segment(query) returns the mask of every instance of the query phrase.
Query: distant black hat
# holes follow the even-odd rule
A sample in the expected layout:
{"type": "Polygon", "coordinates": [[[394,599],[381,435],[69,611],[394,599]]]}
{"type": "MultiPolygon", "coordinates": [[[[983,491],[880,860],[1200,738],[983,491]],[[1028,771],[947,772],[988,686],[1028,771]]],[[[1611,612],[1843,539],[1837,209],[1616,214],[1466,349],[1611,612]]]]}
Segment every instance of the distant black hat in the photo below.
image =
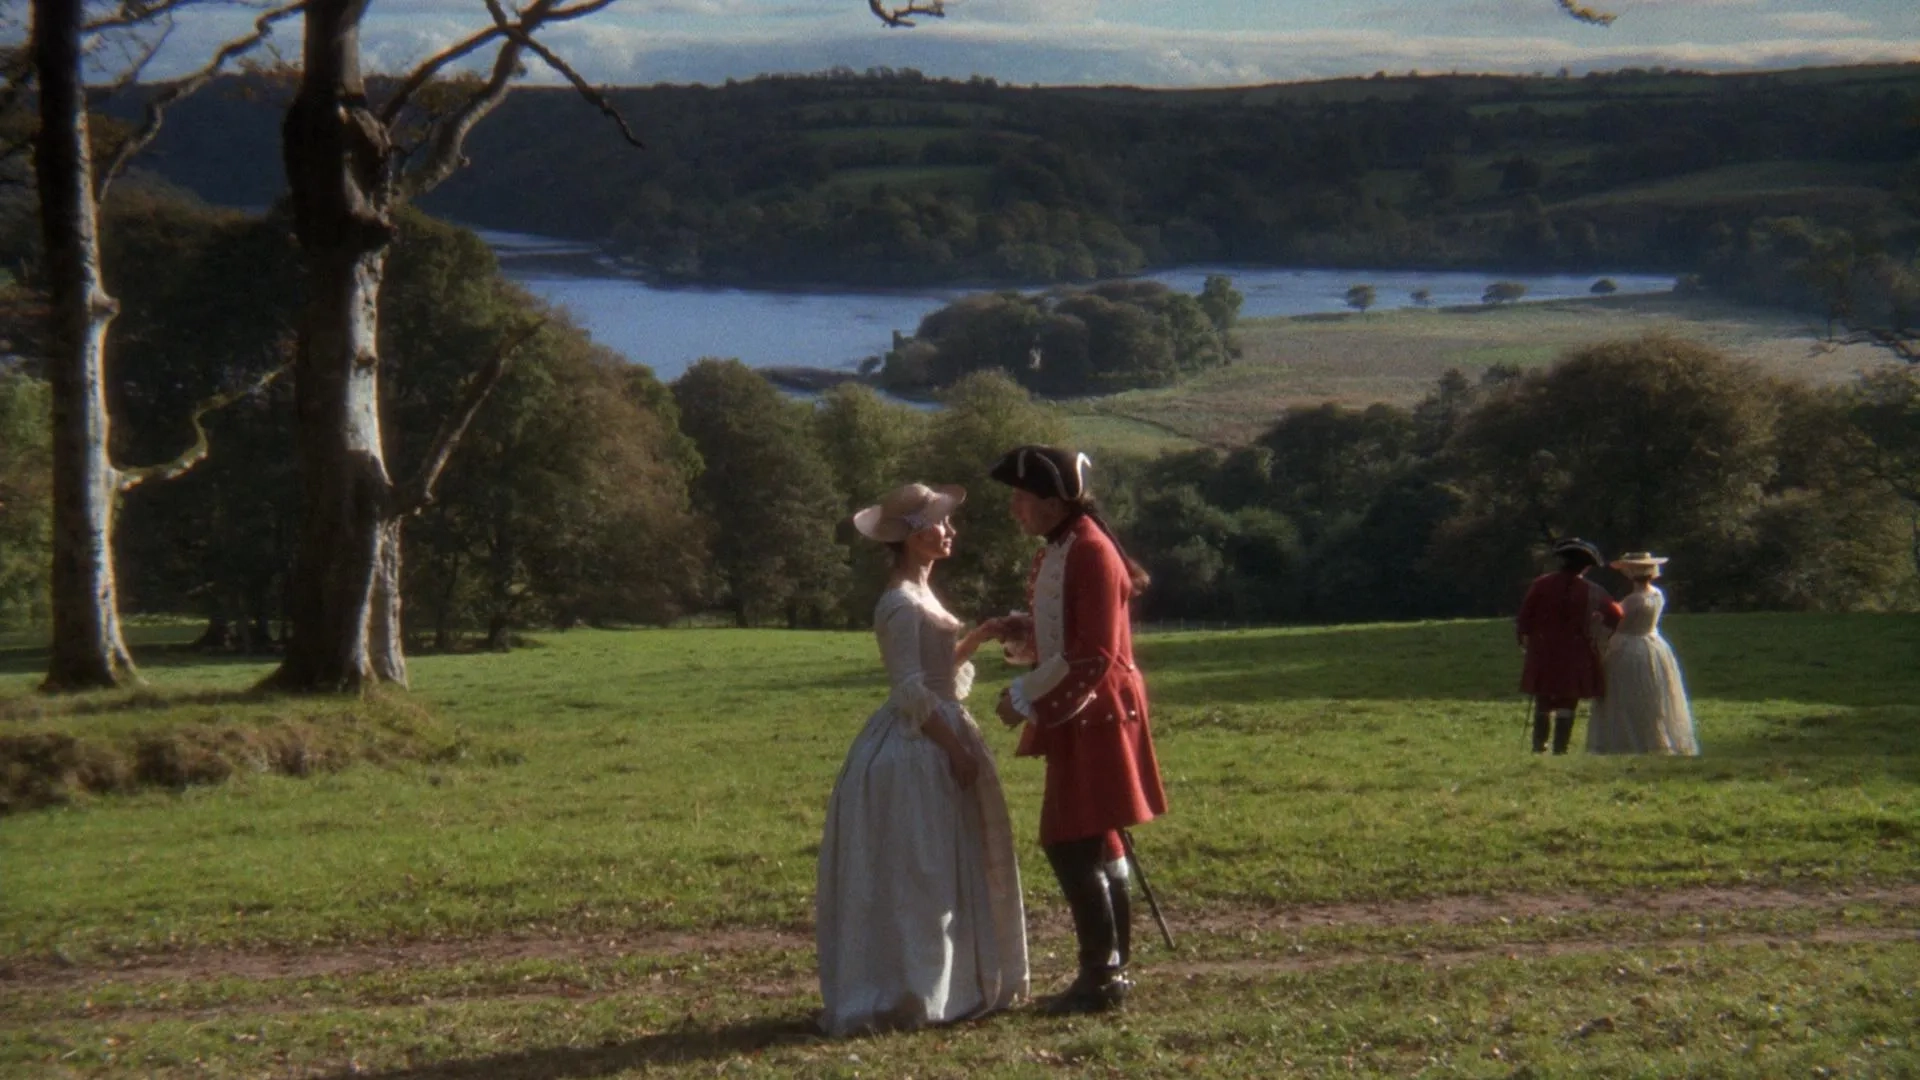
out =
{"type": "Polygon", "coordinates": [[[1062,448],[1039,445],[1024,445],[1007,452],[988,474],[995,481],[1046,498],[1058,498],[1071,502],[1084,498],[1088,492],[1087,474],[1092,464],[1087,455],[1062,448]]]}
{"type": "Polygon", "coordinates": [[[1576,537],[1567,537],[1556,542],[1552,549],[1553,554],[1564,558],[1577,557],[1585,559],[1594,567],[1602,566],[1605,562],[1600,550],[1596,545],[1576,537]]]}

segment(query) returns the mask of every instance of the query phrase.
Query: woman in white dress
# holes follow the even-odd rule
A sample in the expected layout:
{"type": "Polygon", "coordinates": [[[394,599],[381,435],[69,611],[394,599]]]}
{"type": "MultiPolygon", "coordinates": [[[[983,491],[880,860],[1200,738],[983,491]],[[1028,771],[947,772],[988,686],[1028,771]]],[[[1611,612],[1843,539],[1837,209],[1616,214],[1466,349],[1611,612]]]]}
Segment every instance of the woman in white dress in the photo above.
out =
{"type": "Polygon", "coordinates": [[[1668,559],[1637,551],[1610,563],[1632,581],[1632,591],[1620,602],[1624,616],[1607,647],[1604,660],[1606,693],[1593,706],[1588,732],[1589,753],[1651,753],[1697,755],[1698,749],[1681,671],[1671,647],[1657,630],[1666,596],[1653,582],[1668,559]]]}
{"type": "Polygon", "coordinates": [[[860,534],[888,544],[896,554],[889,588],[876,604],[875,627],[892,693],[854,741],[831,795],[818,862],[816,929],[825,1032],[835,1036],[959,1021],[1008,1007],[1027,992],[1028,962],[1023,904],[1008,812],[991,753],[963,702],[974,676],[969,659],[980,644],[1003,633],[1005,620],[991,620],[966,635],[928,587],[933,563],[950,555],[955,531],[948,518],[965,497],[963,489],[910,484],[854,516],[860,534]]]}

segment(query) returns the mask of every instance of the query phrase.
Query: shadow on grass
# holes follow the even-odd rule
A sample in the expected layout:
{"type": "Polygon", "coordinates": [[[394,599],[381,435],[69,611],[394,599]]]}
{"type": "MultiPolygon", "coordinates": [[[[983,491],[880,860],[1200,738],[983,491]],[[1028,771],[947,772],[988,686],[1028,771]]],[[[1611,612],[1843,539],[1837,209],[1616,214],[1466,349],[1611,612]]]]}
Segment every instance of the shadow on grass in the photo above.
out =
{"type": "Polygon", "coordinates": [[[753,1053],[781,1043],[810,1042],[821,1037],[812,1019],[788,1017],[759,1019],[707,1027],[687,1027],[620,1043],[591,1047],[555,1047],[378,1072],[351,1071],[334,1074],[329,1080],[534,1080],[604,1077],[647,1068],[706,1061],[753,1053]]]}
{"type": "MultiPolygon", "coordinates": [[[[131,644],[130,651],[137,667],[143,669],[187,669],[261,665],[278,662],[278,654],[270,653],[254,654],[196,650],[181,644],[131,644]]],[[[47,669],[49,652],[45,645],[0,647],[0,675],[42,675],[47,669]]]]}

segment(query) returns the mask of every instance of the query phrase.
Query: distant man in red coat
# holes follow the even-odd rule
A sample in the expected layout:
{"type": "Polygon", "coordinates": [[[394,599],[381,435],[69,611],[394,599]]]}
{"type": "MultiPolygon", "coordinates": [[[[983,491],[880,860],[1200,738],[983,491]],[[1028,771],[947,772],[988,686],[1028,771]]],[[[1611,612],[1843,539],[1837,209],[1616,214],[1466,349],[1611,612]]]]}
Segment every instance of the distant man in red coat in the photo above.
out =
{"type": "Polygon", "coordinates": [[[1601,553],[1592,543],[1572,537],[1555,543],[1553,552],[1560,565],[1556,571],[1538,577],[1527,591],[1515,627],[1525,658],[1520,689],[1534,698],[1532,745],[1534,753],[1546,752],[1551,715],[1554,755],[1567,753],[1579,700],[1603,697],[1605,682],[1595,631],[1598,623],[1614,629],[1622,619],[1622,608],[1602,587],[1584,578],[1588,570],[1601,564],[1601,553]]]}
{"type": "Polygon", "coordinates": [[[1145,685],[1132,653],[1129,604],[1148,578],[1124,553],[1096,511],[1087,484],[1087,457],[1054,447],[1022,446],[1004,456],[990,476],[1012,488],[1011,511],[1025,534],[1046,538],[1027,583],[1031,625],[1009,647],[1010,659],[1035,665],[1002,694],[996,712],[1011,726],[1022,726],[1017,755],[1045,758],[1046,778],[1039,838],[1071,909],[1078,945],[1079,974],[1070,988],[1047,1004],[1054,1013],[1102,1011],[1120,1004],[1132,986],[1124,971],[1130,956],[1131,920],[1127,865],[1119,831],[1165,813],[1166,801],[1151,739],[1145,685]]]}

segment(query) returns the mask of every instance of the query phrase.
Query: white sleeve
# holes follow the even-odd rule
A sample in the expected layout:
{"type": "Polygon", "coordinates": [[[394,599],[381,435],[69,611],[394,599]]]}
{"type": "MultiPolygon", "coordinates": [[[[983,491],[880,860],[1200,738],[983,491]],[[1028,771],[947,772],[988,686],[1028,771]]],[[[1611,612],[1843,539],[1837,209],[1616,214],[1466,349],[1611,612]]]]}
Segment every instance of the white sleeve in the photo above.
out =
{"type": "Polygon", "coordinates": [[[1030,721],[1035,718],[1034,710],[1025,688],[1024,683],[1027,676],[1021,676],[1013,680],[1008,687],[1009,700],[1015,711],[1030,721]]]}
{"type": "Polygon", "coordinates": [[[879,614],[876,630],[883,659],[889,675],[892,703],[913,722],[916,728],[933,716],[940,700],[926,688],[921,663],[919,638],[921,614],[912,603],[897,603],[879,614]]]}
{"type": "Polygon", "coordinates": [[[1055,656],[1047,659],[1032,670],[1014,681],[1013,697],[1017,708],[1024,702],[1028,707],[1021,710],[1023,715],[1032,716],[1031,703],[1053,691],[1064,681],[1071,670],[1069,663],[1063,656],[1055,656]]]}

